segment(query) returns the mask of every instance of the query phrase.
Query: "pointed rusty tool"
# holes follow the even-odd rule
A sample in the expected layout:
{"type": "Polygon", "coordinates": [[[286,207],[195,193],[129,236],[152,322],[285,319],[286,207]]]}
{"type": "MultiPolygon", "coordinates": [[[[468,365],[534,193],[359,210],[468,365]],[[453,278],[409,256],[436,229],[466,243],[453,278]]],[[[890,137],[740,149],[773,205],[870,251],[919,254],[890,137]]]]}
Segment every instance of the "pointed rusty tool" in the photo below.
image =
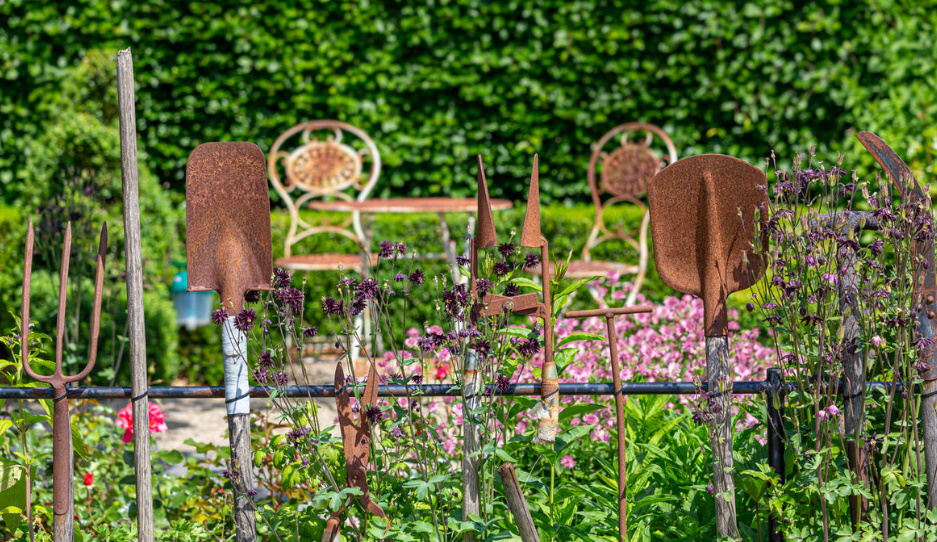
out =
{"type": "MultiPolygon", "coordinates": [[[[504,313],[532,314],[538,311],[540,306],[536,292],[509,297],[488,292],[480,297],[477,284],[478,278],[479,248],[494,248],[498,244],[482,157],[478,155],[478,180],[477,195],[478,207],[477,235],[471,239],[470,290],[472,300],[471,321],[474,327],[481,318],[495,317],[504,313]]],[[[479,440],[477,427],[467,415],[463,428],[463,452],[462,456],[463,478],[463,499],[462,518],[468,518],[471,514],[480,515],[480,501],[478,475],[479,440]]],[[[482,390],[481,372],[478,363],[478,355],[473,342],[466,351],[463,367],[463,398],[466,409],[469,413],[480,405],[482,390]]],[[[468,530],[463,536],[463,542],[474,542],[475,533],[468,530]]]]}
{"type": "Polygon", "coordinates": [[[224,358],[225,397],[228,419],[232,462],[239,475],[235,488],[235,523],[238,542],[256,541],[254,507],[248,491],[253,488],[252,456],[250,447],[249,388],[246,335],[236,326],[236,317],[243,309],[245,293],[249,290],[269,290],[272,273],[270,211],[264,154],[256,145],[246,142],[202,143],[189,156],[186,173],[187,260],[189,291],[220,291],[222,307],[229,315],[222,327],[222,346],[224,358]]]}
{"type": "Polygon", "coordinates": [[[618,315],[628,315],[653,312],[653,306],[629,306],[618,308],[611,308],[576,311],[570,311],[566,313],[566,318],[576,318],[605,317],[608,337],[610,358],[612,371],[616,412],[618,472],[619,522],[619,542],[627,542],[627,500],[626,423],[624,411],[624,401],[619,360],[617,334],[614,317],[618,315]]]}
{"type": "Polygon", "coordinates": [[[21,333],[21,354],[24,372],[35,380],[50,384],[53,389],[53,532],[55,542],[72,542],[74,538],[74,510],[72,448],[71,430],[67,394],[69,383],[77,382],[88,376],[94,367],[96,360],[102,302],[107,236],[106,224],[102,227],[98,251],[91,325],[91,340],[88,360],[83,370],[74,375],[64,375],[62,361],[63,355],[68,275],[72,236],[71,222],[68,223],[65,231],[61,264],[56,333],[55,368],[54,373],[48,376],[40,375],[34,371],[29,360],[29,318],[31,278],[34,238],[33,224],[30,219],[26,240],[22,298],[21,333]]]}
{"type": "MultiPolygon", "coordinates": [[[[935,262],[935,245],[932,237],[914,244],[915,258],[922,262],[915,270],[912,299],[912,311],[915,321],[914,334],[916,339],[927,339],[921,357],[926,367],[921,374],[923,381],[922,408],[923,434],[927,483],[928,508],[937,508],[937,266],[935,262]]],[[[907,165],[881,138],[870,132],[860,132],[856,137],[872,155],[901,193],[903,201],[916,200],[930,211],[932,205],[930,197],[922,188],[907,165]]],[[[862,447],[857,444],[856,464],[865,466],[862,447]]]]}
{"type": "MultiPolygon", "coordinates": [[[[342,363],[338,362],[335,369],[334,387],[338,417],[342,435],[343,450],[346,463],[346,486],[360,488],[359,502],[368,512],[384,519],[387,523],[386,529],[389,529],[389,521],[381,507],[371,499],[366,475],[368,467],[371,439],[371,430],[368,418],[368,409],[376,406],[378,395],[378,378],[374,365],[370,367],[363,396],[359,399],[358,418],[357,424],[353,418],[353,409],[351,405],[352,389],[345,376],[342,363]]],[[[342,508],[332,512],[326,524],[322,539],[323,542],[330,542],[336,539],[341,529],[341,514],[348,504],[347,501],[342,508]]]]}
{"type": "Polygon", "coordinates": [[[541,371],[541,398],[535,409],[535,415],[538,419],[537,434],[533,442],[544,444],[553,444],[558,428],[559,391],[558,374],[553,356],[553,331],[549,244],[547,240],[541,233],[539,178],[539,158],[535,153],[533,163],[525,217],[522,229],[520,246],[527,248],[541,248],[541,267],[543,271],[542,298],[533,314],[542,319],[544,328],[544,360],[541,371]]]}
{"type": "Polygon", "coordinates": [[[726,297],[730,294],[753,286],[764,272],[764,259],[754,256],[752,245],[755,233],[755,216],[757,209],[766,207],[765,176],[761,170],[743,161],[724,155],[702,155],[682,159],[659,172],[649,183],[648,194],[656,267],[663,281],[676,290],[701,297],[704,303],[704,329],[706,338],[708,391],[712,408],[711,438],[714,460],[714,486],[716,498],[717,533],[721,536],[738,537],[734,491],[730,402],[731,391],[728,350],[726,297]]]}

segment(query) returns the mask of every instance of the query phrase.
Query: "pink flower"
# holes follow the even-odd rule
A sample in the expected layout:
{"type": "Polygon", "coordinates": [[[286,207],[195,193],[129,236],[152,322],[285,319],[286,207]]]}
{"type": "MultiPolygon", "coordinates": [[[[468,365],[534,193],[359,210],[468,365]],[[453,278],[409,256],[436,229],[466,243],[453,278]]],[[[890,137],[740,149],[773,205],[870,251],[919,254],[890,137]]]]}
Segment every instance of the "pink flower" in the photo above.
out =
{"type": "MultiPolygon", "coordinates": [[[[125,443],[131,442],[133,437],[133,423],[132,404],[128,404],[118,412],[117,418],[114,423],[125,430],[121,440],[125,443]]],[[[149,429],[151,433],[162,433],[167,431],[168,427],[165,422],[166,418],[159,404],[150,402],[149,405],[149,429]]]]}
{"type": "Polygon", "coordinates": [[[879,347],[883,346],[885,344],[885,340],[881,337],[878,335],[876,335],[872,337],[870,341],[874,346],[879,347]]]}
{"type": "Polygon", "coordinates": [[[443,335],[443,329],[438,325],[432,325],[426,330],[430,334],[439,335],[443,335]]]}
{"type": "Polygon", "coordinates": [[[818,418],[821,420],[827,420],[828,418],[828,414],[826,410],[821,409],[818,413],[818,418]]]}
{"type": "Polygon", "coordinates": [[[442,347],[438,352],[437,355],[438,359],[442,361],[448,361],[451,357],[450,351],[446,347],[442,347]]]}
{"type": "Polygon", "coordinates": [[[826,413],[831,417],[835,417],[839,415],[840,413],[839,409],[834,405],[830,406],[826,408],[826,413]]]}
{"type": "Polygon", "coordinates": [[[599,417],[592,413],[589,413],[582,417],[583,422],[589,425],[597,425],[599,422],[599,417]]]}
{"type": "Polygon", "coordinates": [[[560,461],[561,466],[567,469],[573,469],[575,466],[575,462],[574,458],[570,455],[564,455],[560,461]]]}

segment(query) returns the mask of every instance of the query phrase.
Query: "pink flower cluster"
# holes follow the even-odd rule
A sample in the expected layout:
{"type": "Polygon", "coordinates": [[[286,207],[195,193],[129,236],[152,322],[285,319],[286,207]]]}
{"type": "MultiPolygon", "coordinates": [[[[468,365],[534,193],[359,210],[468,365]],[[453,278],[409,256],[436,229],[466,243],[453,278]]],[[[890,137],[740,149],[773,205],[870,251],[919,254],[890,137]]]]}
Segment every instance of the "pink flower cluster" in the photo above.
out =
{"type": "MultiPolygon", "coordinates": [[[[680,297],[668,297],[654,306],[653,313],[619,318],[616,322],[622,381],[704,381],[706,356],[702,300],[688,295],[680,297]]],[[[778,365],[775,349],[758,343],[759,329],[739,330],[737,310],[729,310],[730,362],[733,380],[764,380],[767,367],[778,365]]],[[[576,342],[567,347],[575,349],[573,359],[560,376],[560,381],[575,383],[612,381],[609,342],[596,340],[576,342]]],[[[463,418],[461,402],[451,397],[426,402],[427,413],[436,420],[435,429],[445,451],[451,455],[459,453],[456,444],[459,440],[463,418]]],[[[590,437],[597,442],[609,443],[615,422],[612,397],[563,396],[561,405],[589,403],[598,404],[603,408],[570,420],[572,426],[583,424],[593,426],[590,437]]],[[[421,374],[420,364],[412,364],[405,370],[396,362],[419,356],[421,333],[416,329],[409,329],[403,345],[416,352],[401,351],[398,358],[391,352],[376,363],[384,374],[421,374]]],[[[555,343],[574,333],[583,332],[606,336],[605,320],[601,318],[579,320],[560,318],[555,323],[555,343]]],[[[613,306],[618,306],[632,287],[616,273],[612,273],[592,285],[613,306]]],[[[428,379],[440,382],[447,378],[451,354],[443,347],[430,356],[426,369],[428,379]]],[[[543,351],[535,355],[510,378],[511,383],[535,382],[533,370],[543,366],[543,351]]],[[[521,413],[514,429],[519,433],[525,432],[531,420],[526,413],[521,413]]],[[[754,427],[759,422],[749,414],[740,423],[739,429],[754,427]]],[[[426,329],[426,336],[442,333],[436,325],[426,329]]],[[[693,400],[693,396],[680,396],[679,402],[688,406],[693,400]]],[[[398,399],[398,406],[406,408],[407,399],[398,399]]],[[[638,304],[647,303],[643,296],[638,296],[638,304]]]]}
{"type": "MultiPolygon", "coordinates": [[[[121,440],[125,443],[131,442],[133,437],[133,423],[132,404],[130,404],[119,410],[115,424],[119,427],[124,429],[124,433],[121,440]]],[[[158,403],[149,402],[149,429],[151,433],[162,433],[168,430],[167,424],[165,423],[166,417],[158,403]]]]}

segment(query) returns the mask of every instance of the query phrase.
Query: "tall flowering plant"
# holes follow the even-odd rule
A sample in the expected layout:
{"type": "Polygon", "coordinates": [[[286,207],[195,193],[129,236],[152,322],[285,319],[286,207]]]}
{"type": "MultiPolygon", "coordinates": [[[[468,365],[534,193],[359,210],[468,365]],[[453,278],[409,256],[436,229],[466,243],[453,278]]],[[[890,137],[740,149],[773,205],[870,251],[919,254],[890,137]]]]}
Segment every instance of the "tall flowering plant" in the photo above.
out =
{"type": "Polygon", "coordinates": [[[919,398],[904,388],[864,390],[863,380],[918,383],[919,354],[927,339],[913,340],[912,295],[915,270],[923,263],[914,250],[914,243],[934,238],[931,208],[901,195],[910,191],[883,181],[861,182],[855,172],[841,170],[841,159],[828,167],[811,155],[805,161],[798,157],[790,170],[779,168],[772,157],[772,172],[766,186],[769,196],[767,228],[769,269],[754,299],[773,334],[787,380],[797,383],[797,391],[790,395],[787,411],[788,470],[794,473],[783,487],[777,486],[772,507],[791,536],[828,539],[831,534],[854,532],[858,537],[921,536],[934,530],[933,519],[923,507],[922,490],[924,479],[920,455],[919,398]],[[814,522],[793,521],[805,513],[815,518],[814,522]],[[837,383],[846,391],[842,398],[835,392],[837,383]]]}
{"type": "MultiPolygon", "coordinates": [[[[281,499],[312,505],[300,512],[297,507],[289,525],[304,524],[310,533],[320,533],[330,511],[343,511],[343,534],[355,540],[409,535],[415,530],[434,540],[457,540],[467,531],[482,531],[498,513],[495,508],[494,461],[514,424],[505,424],[512,401],[494,394],[528,372],[523,369],[540,347],[542,330],[512,323],[508,314],[479,318],[471,311],[487,292],[513,296],[520,293],[515,280],[524,268],[539,264],[535,255],[524,255],[509,241],[482,259],[475,297],[465,282],[455,282],[448,274],[428,278],[409,256],[405,244],[382,241],[378,259],[362,278],[343,274],[333,294],[319,301],[328,321],[312,325],[304,321],[305,289],[294,287],[290,273],[276,267],[269,294],[253,292],[245,297],[250,306],[236,317],[235,325],[254,336],[252,374],[255,381],[271,389],[271,404],[288,430],[255,455],[255,463],[279,470],[281,499]],[[315,401],[287,397],[282,391],[289,382],[311,384],[303,364],[291,358],[291,347],[319,334],[321,330],[334,338],[353,393],[354,416],[366,416],[372,431],[368,484],[372,499],[386,510],[391,521],[388,532],[383,521],[370,522],[354,508],[345,509],[346,499],[360,491],[345,486],[345,460],[337,428],[323,423],[315,401]],[[479,429],[479,451],[471,458],[480,473],[481,514],[470,518],[461,512],[461,485],[457,459],[462,453],[462,426],[469,421],[479,429]],[[428,287],[435,291],[437,321],[414,326],[406,319],[415,290],[428,287]],[[374,368],[381,384],[403,386],[403,396],[365,404],[361,399],[368,370],[374,368]],[[476,355],[482,401],[468,409],[461,393],[467,355],[476,355]],[[449,396],[440,398],[423,397],[421,384],[448,385],[449,396]],[[364,334],[363,315],[368,315],[373,334],[364,334]],[[377,336],[384,338],[384,352],[374,352],[377,336]]],[[[281,511],[272,507],[261,510],[269,527],[276,531],[281,511]]]]}

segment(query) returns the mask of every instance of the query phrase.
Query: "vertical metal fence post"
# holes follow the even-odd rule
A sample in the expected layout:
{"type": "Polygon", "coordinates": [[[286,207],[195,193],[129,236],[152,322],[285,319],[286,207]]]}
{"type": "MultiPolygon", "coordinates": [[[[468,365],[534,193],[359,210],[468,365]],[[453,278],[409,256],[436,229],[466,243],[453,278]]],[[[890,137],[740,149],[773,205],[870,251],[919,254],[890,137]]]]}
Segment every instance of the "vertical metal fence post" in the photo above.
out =
{"type": "MultiPolygon", "coordinates": [[[[768,368],[766,381],[767,385],[766,401],[767,419],[767,444],[768,462],[778,476],[780,485],[784,483],[785,471],[784,454],[785,456],[784,441],[783,407],[785,391],[784,381],[781,369],[777,368],[768,368]]],[[[783,535],[778,532],[778,518],[772,514],[769,520],[769,542],[783,542],[783,535]]]]}

